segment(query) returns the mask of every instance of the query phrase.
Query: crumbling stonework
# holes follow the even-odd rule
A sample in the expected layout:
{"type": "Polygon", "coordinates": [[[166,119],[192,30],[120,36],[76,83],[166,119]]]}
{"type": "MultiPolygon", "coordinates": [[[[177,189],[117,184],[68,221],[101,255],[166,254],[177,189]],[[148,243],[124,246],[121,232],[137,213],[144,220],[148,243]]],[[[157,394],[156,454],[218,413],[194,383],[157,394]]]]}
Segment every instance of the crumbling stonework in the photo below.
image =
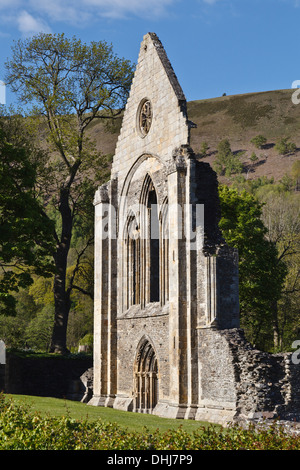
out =
{"type": "Polygon", "coordinates": [[[190,145],[190,131],[193,125],[187,118],[186,100],[162,45],[155,34],[149,33],[144,37],[114,156],[110,181],[98,189],[95,195],[95,251],[94,376],[92,405],[109,406],[124,410],[155,414],[166,417],[200,419],[222,423],[238,419],[289,412],[295,406],[299,410],[299,376],[288,356],[273,356],[254,350],[244,339],[239,323],[238,254],[227,246],[221,235],[218,225],[220,214],[217,176],[208,163],[198,162],[190,145]]]}

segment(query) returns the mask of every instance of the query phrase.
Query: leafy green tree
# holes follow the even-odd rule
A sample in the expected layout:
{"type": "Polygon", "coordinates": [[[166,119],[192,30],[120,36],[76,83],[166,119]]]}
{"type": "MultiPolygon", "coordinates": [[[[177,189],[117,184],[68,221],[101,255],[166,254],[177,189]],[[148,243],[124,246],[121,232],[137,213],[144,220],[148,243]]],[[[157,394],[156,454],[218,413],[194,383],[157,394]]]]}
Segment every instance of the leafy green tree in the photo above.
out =
{"type": "Polygon", "coordinates": [[[133,72],[131,64],[126,60],[118,58],[113,52],[112,46],[104,42],[93,42],[88,45],[75,38],[69,39],[63,34],[40,34],[29,39],[17,41],[12,50],[12,59],[6,63],[7,72],[6,81],[18,95],[23,104],[30,105],[34,117],[33,122],[46,137],[54,152],[44,171],[44,201],[50,197],[55,212],[47,212],[49,218],[53,217],[56,221],[57,226],[54,236],[56,247],[54,258],[56,270],[53,287],[55,304],[55,319],[52,339],[51,352],[67,353],[66,340],[68,319],[71,303],[71,293],[76,282],[76,272],[67,279],[68,258],[74,227],[86,235],[77,251],[77,261],[74,265],[76,270],[93,240],[93,210],[92,203],[95,187],[103,181],[103,163],[107,171],[109,163],[93,146],[88,137],[88,126],[95,120],[110,120],[120,114],[126,102],[133,72]]]}
{"type": "Polygon", "coordinates": [[[218,145],[217,151],[218,150],[216,158],[213,165],[214,170],[220,175],[225,174],[228,178],[233,174],[237,174],[242,172],[243,165],[240,159],[243,152],[233,153],[231,149],[230,143],[228,139],[223,139],[218,145]]]}
{"type": "Polygon", "coordinates": [[[54,267],[50,257],[54,252],[54,246],[53,235],[54,225],[45,215],[40,201],[36,198],[35,189],[37,177],[37,169],[32,160],[32,154],[37,151],[32,146],[21,125],[17,125],[9,118],[1,117],[0,122],[0,269],[1,273],[0,282],[0,313],[15,314],[15,299],[13,293],[32,283],[32,274],[34,273],[45,276],[52,276],[54,267]],[[22,142],[18,141],[22,135],[22,142]],[[17,133],[13,133],[13,128],[17,133]]]}
{"type": "MultiPolygon", "coordinates": [[[[287,191],[278,193],[270,192],[265,198],[265,203],[262,210],[262,218],[267,229],[267,239],[276,245],[278,259],[278,263],[284,263],[287,269],[287,274],[283,288],[283,297],[280,302],[275,298],[273,302],[274,345],[276,349],[282,349],[285,336],[285,330],[287,326],[287,317],[291,327],[294,324],[294,332],[299,326],[299,307],[295,309],[292,308],[293,299],[298,299],[300,290],[300,270],[299,266],[300,250],[300,208],[299,199],[296,194],[287,191]]],[[[291,341],[289,346],[291,346],[292,338],[290,338],[291,341]]]]}
{"type": "Polygon", "coordinates": [[[207,142],[205,141],[203,142],[202,143],[200,149],[200,155],[203,159],[206,155],[207,157],[207,153],[209,149],[209,146],[207,142]]]}
{"type": "Polygon", "coordinates": [[[226,159],[232,152],[230,143],[228,139],[223,139],[223,140],[219,142],[217,149],[218,151],[218,155],[222,158],[226,159]]]}
{"type": "Polygon", "coordinates": [[[288,137],[284,138],[282,138],[278,140],[275,146],[275,150],[281,155],[285,155],[289,154],[294,153],[296,149],[296,145],[292,142],[290,142],[288,141],[288,137]]]}
{"type": "Polygon", "coordinates": [[[239,255],[240,295],[241,323],[251,341],[263,348],[273,337],[272,325],[274,326],[276,320],[273,309],[275,301],[280,299],[286,272],[285,264],[279,259],[275,243],[266,239],[267,229],[261,220],[262,212],[262,206],[254,196],[244,191],[239,193],[237,189],[221,186],[219,191],[222,215],[220,225],[224,238],[230,246],[238,249],[239,255]]]}
{"type": "Polygon", "coordinates": [[[300,187],[300,160],[296,160],[293,164],[290,172],[291,176],[295,181],[295,185],[297,190],[299,191],[300,187]]]}
{"type": "Polygon", "coordinates": [[[260,134],[252,138],[250,142],[255,145],[256,148],[260,149],[266,144],[267,140],[263,135],[260,134]]]}
{"type": "Polygon", "coordinates": [[[40,350],[48,352],[51,344],[51,339],[53,327],[54,317],[54,306],[48,304],[40,311],[38,313],[26,326],[25,335],[25,341],[28,348],[40,350]]]}
{"type": "Polygon", "coordinates": [[[251,162],[254,164],[258,159],[258,158],[255,152],[252,152],[251,156],[250,157],[251,162]]]}

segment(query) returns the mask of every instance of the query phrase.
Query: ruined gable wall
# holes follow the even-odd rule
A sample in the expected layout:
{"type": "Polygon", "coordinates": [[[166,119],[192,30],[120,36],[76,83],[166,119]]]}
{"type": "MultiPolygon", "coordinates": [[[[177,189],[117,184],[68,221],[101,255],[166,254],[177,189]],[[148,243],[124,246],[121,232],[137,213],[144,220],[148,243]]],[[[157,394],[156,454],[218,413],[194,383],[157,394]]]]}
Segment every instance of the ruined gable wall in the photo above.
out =
{"type": "Polygon", "coordinates": [[[145,153],[157,155],[166,160],[170,159],[174,148],[188,143],[189,137],[189,131],[185,114],[185,101],[184,96],[178,84],[173,71],[158,39],[154,34],[147,34],[142,42],[141,49],[130,93],[125,110],[121,131],[118,140],[112,167],[112,177],[118,175],[119,181],[123,181],[127,174],[129,169],[139,157],[145,153]],[[137,113],[140,103],[145,97],[152,102],[153,118],[149,133],[142,137],[139,133],[137,123],[137,113]],[[170,82],[170,76],[174,78],[170,82]]]}

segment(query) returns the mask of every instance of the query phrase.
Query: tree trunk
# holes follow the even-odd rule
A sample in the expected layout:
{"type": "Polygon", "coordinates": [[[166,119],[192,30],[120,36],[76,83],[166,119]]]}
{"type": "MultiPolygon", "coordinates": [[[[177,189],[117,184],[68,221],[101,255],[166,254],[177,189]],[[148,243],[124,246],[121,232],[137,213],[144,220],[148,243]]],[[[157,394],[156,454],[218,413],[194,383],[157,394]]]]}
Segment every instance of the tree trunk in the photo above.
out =
{"type": "Polygon", "coordinates": [[[65,354],[69,352],[66,343],[68,318],[70,307],[70,291],[66,289],[66,282],[67,262],[72,234],[72,215],[69,203],[69,191],[66,189],[62,189],[60,196],[60,205],[59,209],[61,214],[62,224],[62,230],[61,239],[57,246],[57,250],[55,254],[56,276],[55,274],[53,289],[54,293],[55,313],[54,326],[52,336],[50,352],[65,354]]]}
{"type": "Polygon", "coordinates": [[[280,334],[278,320],[278,305],[277,301],[273,301],[275,302],[272,302],[273,325],[273,339],[275,353],[276,351],[277,353],[280,347],[280,334]]]}

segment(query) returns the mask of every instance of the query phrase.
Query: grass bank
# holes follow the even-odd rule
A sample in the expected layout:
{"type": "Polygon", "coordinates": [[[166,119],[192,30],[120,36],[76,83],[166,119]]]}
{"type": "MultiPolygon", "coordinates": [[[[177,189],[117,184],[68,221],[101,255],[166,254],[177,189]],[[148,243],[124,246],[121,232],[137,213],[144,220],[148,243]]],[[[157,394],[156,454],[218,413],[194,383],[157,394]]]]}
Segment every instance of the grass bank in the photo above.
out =
{"type": "MultiPolygon", "coordinates": [[[[76,420],[92,422],[99,419],[108,423],[116,423],[120,426],[125,427],[130,431],[142,432],[146,426],[151,433],[158,429],[161,432],[165,432],[171,429],[176,430],[180,427],[186,432],[192,433],[200,428],[209,426],[209,423],[191,420],[180,420],[161,418],[153,415],[125,412],[109,408],[90,406],[80,402],[54,398],[20,395],[5,395],[9,398],[11,398],[17,403],[22,403],[30,406],[31,410],[41,413],[43,416],[60,417],[69,417],[76,420]]],[[[217,424],[216,428],[221,428],[217,424]]]]}
{"type": "Polygon", "coordinates": [[[242,429],[236,426],[225,429],[215,426],[197,427],[200,423],[187,423],[182,422],[183,426],[178,426],[179,422],[172,420],[162,420],[155,417],[130,413],[122,413],[107,409],[91,408],[90,414],[83,412],[82,404],[73,402],[62,405],[61,400],[49,399],[38,399],[32,397],[16,396],[12,397],[0,394],[0,450],[133,450],[137,451],[146,450],[166,450],[170,451],[187,450],[300,450],[300,436],[292,436],[287,434],[282,430],[275,428],[256,430],[253,426],[248,429],[242,429]],[[190,424],[195,427],[187,431],[182,427],[190,424]],[[134,426],[134,430],[129,430],[128,426],[134,426]],[[126,419],[136,419],[135,423],[126,419]],[[121,424],[122,415],[125,421],[121,424]],[[164,431],[163,426],[169,428],[164,431]],[[112,413],[106,415],[102,412],[112,413]]]}

